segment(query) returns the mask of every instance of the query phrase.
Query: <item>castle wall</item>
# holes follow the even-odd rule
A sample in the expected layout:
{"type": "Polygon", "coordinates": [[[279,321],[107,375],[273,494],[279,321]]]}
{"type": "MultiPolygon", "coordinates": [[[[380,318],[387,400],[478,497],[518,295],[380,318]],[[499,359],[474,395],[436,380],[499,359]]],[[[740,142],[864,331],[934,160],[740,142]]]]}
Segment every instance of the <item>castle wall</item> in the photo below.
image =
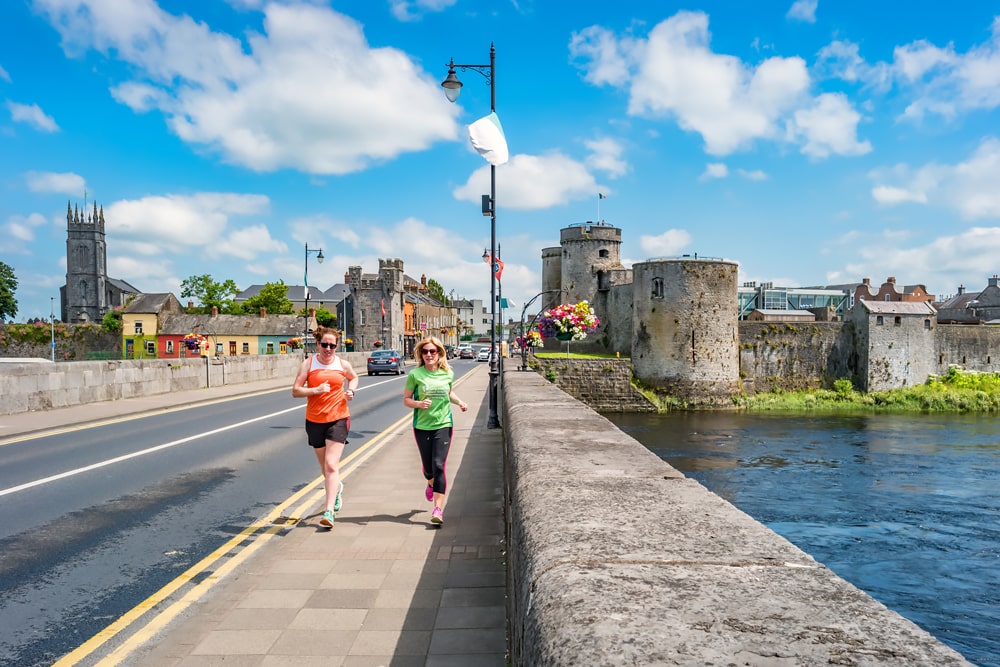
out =
{"type": "MultiPolygon", "coordinates": [[[[550,247],[542,249],[542,291],[553,290],[561,290],[562,270],[562,247],[550,247]]],[[[541,295],[541,303],[539,309],[543,311],[560,303],[562,295],[556,292],[541,295]]]]}
{"type": "Polygon", "coordinates": [[[843,378],[855,380],[856,356],[854,352],[854,326],[852,322],[772,323],[741,321],[739,325],[739,374],[743,383],[743,389],[749,394],[779,390],[788,391],[831,388],[833,381],[843,378]]]}
{"type": "Polygon", "coordinates": [[[967,370],[982,372],[1000,372],[1000,327],[967,325],[939,325],[935,328],[934,373],[945,374],[950,365],[957,365],[967,370]]]}
{"type": "Polygon", "coordinates": [[[633,321],[632,358],[637,377],[645,383],[664,388],[673,395],[682,396],[695,403],[716,403],[728,401],[734,393],[739,393],[738,323],[736,307],[738,265],[733,261],[683,258],[636,263],[633,267],[633,321]]]}

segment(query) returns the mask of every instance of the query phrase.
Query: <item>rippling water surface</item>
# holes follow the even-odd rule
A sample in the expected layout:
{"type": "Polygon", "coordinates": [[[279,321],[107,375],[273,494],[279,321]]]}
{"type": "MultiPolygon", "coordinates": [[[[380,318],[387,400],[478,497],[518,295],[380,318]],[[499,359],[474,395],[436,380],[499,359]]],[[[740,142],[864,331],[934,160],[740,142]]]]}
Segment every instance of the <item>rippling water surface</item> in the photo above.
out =
{"type": "Polygon", "coordinates": [[[980,416],[783,416],[716,413],[685,413],[665,415],[607,415],[612,421],[666,461],[776,531],[843,577],[962,653],[969,660],[981,666],[1000,666],[1000,419],[980,416]]]}

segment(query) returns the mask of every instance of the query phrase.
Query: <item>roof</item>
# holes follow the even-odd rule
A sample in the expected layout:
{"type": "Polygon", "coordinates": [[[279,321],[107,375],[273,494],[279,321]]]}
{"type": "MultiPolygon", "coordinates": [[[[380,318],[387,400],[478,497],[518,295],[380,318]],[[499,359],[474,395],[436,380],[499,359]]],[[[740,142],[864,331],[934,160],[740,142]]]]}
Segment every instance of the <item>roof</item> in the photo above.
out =
{"type": "Polygon", "coordinates": [[[160,313],[169,305],[171,298],[175,303],[174,308],[179,309],[180,303],[172,293],[151,293],[147,294],[140,294],[134,299],[124,308],[123,312],[128,313],[160,313]]]}
{"type": "MultiPolygon", "coordinates": [[[[340,303],[351,289],[344,283],[334,285],[326,290],[321,290],[314,285],[310,287],[310,301],[340,303]]],[[[260,284],[255,284],[238,293],[234,298],[234,302],[242,302],[259,295],[261,291],[266,285],[260,284]]],[[[286,290],[286,298],[294,302],[304,300],[304,285],[287,285],[286,290]]]]}
{"type": "Polygon", "coordinates": [[[112,278],[106,278],[106,282],[109,283],[121,291],[127,293],[140,294],[141,290],[133,286],[125,280],[112,278]]]}
{"type": "Polygon", "coordinates": [[[180,314],[170,316],[165,319],[159,332],[162,335],[184,335],[196,331],[209,337],[214,336],[238,335],[243,336],[269,336],[294,337],[302,334],[305,318],[293,315],[270,315],[263,317],[256,315],[230,315],[180,314]]]}
{"type": "Polygon", "coordinates": [[[966,293],[956,295],[937,305],[939,310],[946,309],[963,309],[968,308],[970,303],[978,298],[979,293],[966,293]]]}
{"type": "Polygon", "coordinates": [[[933,306],[927,302],[908,302],[860,300],[856,302],[856,306],[860,304],[864,308],[870,313],[883,314],[933,315],[937,313],[933,306]]]}
{"type": "Polygon", "coordinates": [[[816,317],[812,311],[800,309],[755,309],[751,312],[758,312],[764,315],[771,316],[803,316],[816,317]]]}

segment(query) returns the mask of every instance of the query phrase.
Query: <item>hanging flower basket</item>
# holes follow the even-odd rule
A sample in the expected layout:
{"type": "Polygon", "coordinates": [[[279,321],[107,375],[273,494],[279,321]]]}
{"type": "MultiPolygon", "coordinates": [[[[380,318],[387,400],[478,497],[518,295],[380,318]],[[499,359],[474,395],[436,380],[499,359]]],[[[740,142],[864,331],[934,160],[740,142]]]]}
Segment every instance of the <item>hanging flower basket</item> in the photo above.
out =
{"type": "Polygon", "coordinates": [[[545,311],[538,323],[538,331],[543,338],[556,338],[563,341],[574,340],[583,340],[587,334],[595,331],[600,323],[589,303],[585,300],[575,304],[562,304],[545,311]]]}
{"type": "Polygon", "coordinates": [[[287,345],[292,349],[299,349],[303,347],[303,337],[296,337],[288,340],[287,345]]]}
{"type": "Polygon", "coordinates": [[[375,348],[379,348],[382,347],[383,343],[381,341],[377,340],[376,340],[373,345],[375,348]]]}
{"type": "Polygon", "coordinates": [[[191,333],[182,338],[180,341],[188,350],[193,351],[200,349],[203,344],[208,339],[204,336],[199,334],[191,333]]]}
{"type": "Polygon", "coordinates": [[[537,347],[542,345],[543,341],[541,333],[536,329],[531,329],[522,336],[517,337],[516,342],[519,347],[537,347]]]}

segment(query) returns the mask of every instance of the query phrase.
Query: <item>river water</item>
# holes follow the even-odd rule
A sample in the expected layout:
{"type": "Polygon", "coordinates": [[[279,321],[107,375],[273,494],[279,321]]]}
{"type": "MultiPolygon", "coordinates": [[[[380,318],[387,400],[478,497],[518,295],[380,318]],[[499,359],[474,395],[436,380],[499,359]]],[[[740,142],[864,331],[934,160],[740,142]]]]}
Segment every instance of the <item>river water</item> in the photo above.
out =
{"type": "Polygon", "coordinates": [[[979,666],[1000,667],[1000,419],[988,416],[873,415],[853,416],[820,416],[697,412],[660,415],[605,415],[665,461],[774,530],[841,576],[949,645],[979,666]]]}

